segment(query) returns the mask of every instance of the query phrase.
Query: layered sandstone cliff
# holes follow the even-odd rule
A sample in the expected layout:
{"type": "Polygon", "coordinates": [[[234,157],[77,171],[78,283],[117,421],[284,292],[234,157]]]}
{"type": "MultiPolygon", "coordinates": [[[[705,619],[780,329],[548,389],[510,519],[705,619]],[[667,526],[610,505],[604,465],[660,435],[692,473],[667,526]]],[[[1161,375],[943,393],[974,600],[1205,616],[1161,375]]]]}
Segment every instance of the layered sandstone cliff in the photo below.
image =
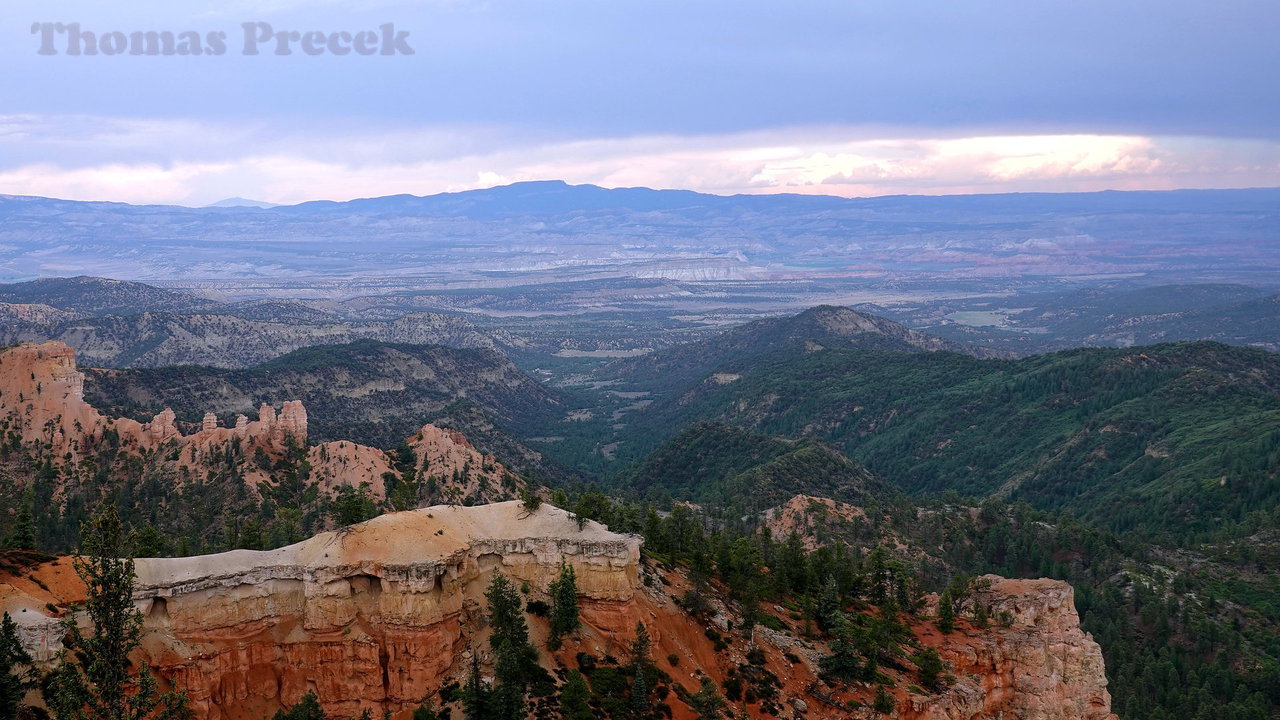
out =
{"type": "Polygon", "coordinates": [[[476,642],[479,602],[493,572],[502,572],[540,595],[558,575],[561,561],[573,565],[581,591],[587,599],[624,604],[633,597],[640,540],[611,533],[592,522],[579,529],[566,512],[547,506],[530,514],[515,502],[476,507],[441,506],[387,515],[345,530],[321,534],[299,544],[267,552],[239,551],[195,558],[140,560],[135,598],[147,621],[145,645],[153,665],[176,686],[187,688],[198,715],[211,718],[250,718],[297,700],[305,691],[314,690],[330,714],[352,717],[365,708],[395,712],[411,710],[447,682],[461,653],[476,642]]]}
{"type": "MultiPolygon", "coordinates": [[[[272,551],[239,551],[185,558],[137,560],[135,603],[145,619],[144,660],[171,686],[186,689],[198,718],[260,718],[314,690],[331,717],[350,717],[365,709],[408,713],[458,673],[462,655],[481,644],[483,592],[494,572],[503,572],[535,597],[546,597],[547,586],[558,577],[562,562],[574,567],[583,605],[607,608],[606,618],[631,605],[638,585],[640,538],[616,534],[591,521],[580,526],[567,512],[547,505],[530,514],[516,501],[476,507],[439,506],[392,514],[272,551]]],[[[28,576],[0,580],[0,605],[20,622],[22,639],[39,662],[52,662],[60,645],[60,631],[46,604],[65,605],[83,594],[64,560],[28,576]]]]}
{"type": "MultiPolygon", "coordinates": [[[[784,631],[757,628],[751,641],[726,631],[727,647],[715,647],[698,621],[682,610],[675,599],[689,583],[681,570],[641,561],[639,538],[616,534],[591,521],[581,526],[568,512],[545,505],[530,514],[517,502],[475,507],[440,506],[393,514],[273,551],[241,551],[185,558],[139,560],[135,603],[145,619],[143,660],[169,685],[187,690],[199,718],[258,719],[314,690],[330,718],[348,718],[365,710],[406,720],[424,699],[439,703],[440,689],[462,679],[473,652],[490,673],[483,591],[496,571],[513,578],[531,600],[543,600],[563,561],[576,569],[584,627],[558,654],[541,653],[543,665],[575,667],[577,653],[621,657],[638,621],[647,625],[657,658],[678,657],[676,665],[664,660],[673,682],[695,692],[703,674],[721,682],[748,663],[748,649],[760,649],[780,685],[773,712],[816,720],[884,717],[864,706],[874,689],[859,684],[830,690],[817,681],[817,660],[826,650],[822,643],[807,638],[779,607],[775,616],[784,631]]],[[[1069,585],[1051,580],[1007,580],[991,577],[981,597],[1006,622],[984,630],[962,623],[959,631],[943,636],[926,620],[915,626],[920,642],[938,649],[955,681],[936,695],[919,692],[912,672],[883,668],[895,681],[896,718],[923,719],[1112,720],[1099,647],[1080,630],[1069,585]]],[[[54,659],[61,635],[50,607],[64,607],[84,594],[65,559],[26,574],[0,576],[0,606],[18,620],[24,642],[40,662],[54,659]]],[[[710,597],[721,627],[739,619],[718,593],[710,597]]],[[[534,643],[542,647],[547,628],[545,619],[529,616],[534,643]]],[[[750,717],[764,717],[765,706],[757,702],[739,708],[750,717]]],[[[690,708],[672,699],[675,720],[692,718],[690,708]]]]}

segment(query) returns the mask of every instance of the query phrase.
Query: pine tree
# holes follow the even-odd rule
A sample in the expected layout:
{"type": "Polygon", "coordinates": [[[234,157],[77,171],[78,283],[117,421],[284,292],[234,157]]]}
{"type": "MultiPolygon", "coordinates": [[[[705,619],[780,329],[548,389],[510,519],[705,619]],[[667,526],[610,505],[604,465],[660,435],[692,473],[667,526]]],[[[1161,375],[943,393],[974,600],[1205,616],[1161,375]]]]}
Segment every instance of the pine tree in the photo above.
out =
{"type": "Polygon", "coordinates": [[[990,623],[989,607],[984,603],[978,601],[975,603],[974,618],[974,624],[981,629],[986,629],[990,623]]]}
{"type": "Polygon", "coordinates": [[[490,641],[490,647],[496,654],[505,641],[510,647],[509,651],[518,661],[518,665],[523,673],[536,664],[537,653],[528,640],[528,627],[523,611],[523,601],[514,585],[504,575],[497,573],[493,578],[485,593],[490,612],[490,623],[493,629],[490,641]]]}
{"type": "Polygon", "coordinates": [[[921,686],[932,691],[939,690],[941,683],[941,675],[944,669],[942,661],[937,651],[932,648],[927,648],[913,658],[919,669],[919,678],[921,686]]]}
{"type": "Polygon", "coordinates": [[[58,669],[45,689],[47,704],[59,720],[185,720],[191,716],[183,695],[174,693],[158,694],[154,677],[143,667],[135,677],[131,676],[129,654],[140,646],[142,618],[132,601],[135,576],[133,560],[119,515],[113,505],[108,505],[94,516],[83,530],[81,551],[73,558],[73,567],[85,585],[87,597],[82,608],[93,629],[87,636],[71,613],[64,621],[64,649],[58,669]]]}
{"type": "Polygon", "coordinates": [[[869,594],[871,601],[878,605],[883,603],[890,590],[891,576],[888,553],[882,545],[877,545],[870,554],[868,560],[868,571],[870,583],[869,594]]]}
{"type": "Polygon", "coordinates": [[[495,574],[485,594],[489,605],[492,631],[489,642],[496,659],[495,672],[495,685],[489,695],[486,720],[521,720],[524,716],[524,700],[525,688],[537,661],[536,651],[528,641],[528,627],[523,612],[521,597],[510,581],[501,574],[495,574]]]}
{"type": "Polygon", "coordinates": [[[420,488],[421,484],[415,479],[413,468],[408,468],[403,476],[395,485],[388,498],[388,502],[393,511],[405,511],[417,507],[420,488]]]}
{"type": "Polygon", "coordinates": [[[887,714],[893,712],[896,708],[896,702],[894,698],[886,689],[884,685],[878,685],[876,694],[873,703],[873,709],[882,714],[887,714]]]}
{"type": "Polygon", "coordinates": [[[820,629],[831,633],[836,626],[837,615],[842,613],[842,609],[838,587],[834,575],[828,574],[825,580],[819,597],[817,609],[817,618],[820,629]]]}
{"type": "Polygon", "coordinates": [[[632,717],[639,718],[647,717],[650,712],[650,707],[648,702],[650,669],[652,665],[651,653],[652,647],[652,641],[646,627],[639,620],[636,624],[636,638],[629,646],[629,666],[633,674],[633,680],[631,696],[632,717]]]}
{"type": "Polygon", "coordinates": [[[463,688],[462,699],[464,714],[467,720],[491,720],[493,716],[491,708],[490,688],[481,676],[477,652],[473,651],[472,660],[467,682],[463,688]]]}
{"type": "Polygon", "coordinates": [[[939,601],[939,607],[938,618],[936,624],[939,630],[944,634],[948,634],[954,631],[955,627],[955,618],[954,603],[950,590],[946,590],[942,594],[939,601]]]}
{"type": "Polygon", "coordinates": [[[325,720],[325,714],[319,703],[318,698],[313,691],[308,691],[300,700],[287,711],[278,709],[272,720],[325,720]]]}
{"type": "Polygon", "coordinates": [[[595,720],[595,715],[588,703],[590,692],[584,677],[578,670],[569,671],[567,680],[561,691],[560,698],[560,712],[561,720],[595,720]]]}
{"type": "Polygon", "coordinates": [[[555,650],[559,648],[563,637],[578,630],[580,623],[576,574],[572,566],[562,561],[560,576],[551,584],[550,591],[552,605],[550,615],[550,632],[548,643],[550,649],[555,650]]]}
{"type": "Polygon", "coordinates": [[[495,674],[495,684],[491,694],[491,702],[492,712],[489,716],[495,720],[524,720],[525,714],[524,700],[525,682],[525,672],[520,655],[508,639],[504,639],[494,650],[496,659],[495,674]]]}
{"type": "Polygon", "coordinates": [[[536,492],[532,491],[527,487],[521,489],[520,494],[521,504],[526,516],[536,513],[542,504],[542,499],[536,492]]]}
{"type": "Polygon", "coordinates": [[[37,550],[36,544],[35,529],[32,512],[33,496],[29,491],[24,497],[16,515],[10,534],[6,539],[5,544],[6,549],[29,550],[37,550]]]}
{"type": "Polygon", "coordinates": [[[17,631],[17,625],[6,611],[0,628],[0,718],[7,720],[15,717],[25,694],[34,685],[31,670],[32,659],[21,643],[17,631]]]}
{"type": "Polygon", "coordinates": [[[721,710],[726,704],[725,700],[716,689],[713,681],[708,677],[704,676],[699,691],[690,696],[689,704],[696,714],[697,720],[721,720],[721,710]]]}
{"type": "Polygon", "coordinates": [[[874,662],[869,658],[864,662],[855,639],[856,634],[851,622],[843,612],[837,610],[832,629],[833,639],[830,644],[831,654],[820,659],[819,664],[823,675],[845,681],[874,677],[874,662]]]}
{"type": "Polygon", "coordinates": [[[357,489],[347,485],[342,486],[330,503],[330,513],[339,526],[346,526],[360,523],[379,516],[379,511],[376,503],[371,495],[369,483],[362,483],[357,489]]]}

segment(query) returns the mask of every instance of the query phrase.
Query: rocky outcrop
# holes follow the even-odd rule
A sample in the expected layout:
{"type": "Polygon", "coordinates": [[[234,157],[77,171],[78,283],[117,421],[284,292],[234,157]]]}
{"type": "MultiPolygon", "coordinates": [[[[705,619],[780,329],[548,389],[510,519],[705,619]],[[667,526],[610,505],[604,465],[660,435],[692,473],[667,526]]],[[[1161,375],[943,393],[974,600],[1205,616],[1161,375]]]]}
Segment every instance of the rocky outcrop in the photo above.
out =
{"type": "Polygon", "coordinates": [[[580,529],[564,511],[547,506],[530,515],[514,502],[468,508],[443,506],[387,515],[341,532],[325,533],[299,544],[268,552],[239,551],[201,558],[139,560],[136,601],[147,620],[146,646],[155,666],[176,685],[187,688],[198,715],[211,718],[234,717],[254,707],[268,711],[280,704],[291,704],[309,689],[315,690],[330,715],[355,716],[364,708],[396,712],[412,709],[445,684],[461,652],[474,641],[476,607],[493,572],[502,572],[542,597],[564,561],[576,567],[580,592],[589,600],[628,602],[635,586],[640,540],[611,533],[593,522],[580,529]]]}
{"type": "Polygon", "coordinates": [[[834,526],[840,526],[866,517],[868,512],[863,508],[828,498],[797,494],[781,505],[767,510],[761,514],[760,520],[776,540],[782,541],[794,534],[798,536],[807,550],[813,550],[825,543],[823,536],[834,526]]]}
{"type": "MultiPolygon", "coordinates": [[[[367,485],[375,498],[384,498],[386,474],[399,478],[401,471],[385,451],[348,442],[332,442],[308,448],[308,413],[300,400],[285,401],[279,410],[262,403],[255,421],[238,414],[233,427],[222,427],[215,413],[205,413],[196,431],[184,436],[175,412],[166,407],[144,424],[128,418],[106,418],[84,400],[84,374],[77,370],[74,350],[59,342],[49,342],[39,345],[25,344],[0,351],[0,430],[18,436],[39,455],[74,472],[80,461],[108,445],[153,463],[155,472],[171,477],[175,485],[202,474],[201,468],[224,466],[231,457],[250,492],[256,492],[260,483],[275,483],[273,462],[296,449],[304,450],[315,480],[326,490],[367,485]],[[258,462],[259,450],[272,462],[258,462]]],[[[408,441],[416,456],[414,467],[417,477],[430,478],[452,499],[482,502],[514,497],[518,489],[516,477],[492,457],[478,452],[461,434],[426,424],[408,441]]]]}
{"type": "Polygon", "coordinates": [[[1080,627],[1071,585],[1054,579],[1012,580],[990,575],[980,579],[990,585],[977,593],[973,601],[988,606],[994,620],[990,628],[962,627],[959,631],[945,637],[932,628],[921,634],[923,642],[936,648],[957,679],[950,691],[940,697],[911,696],[902,703],[901,717],[913,720],[949,720],[1008,717],[1041,720],[1112,720],[1101,649],[1080,627]]]}
{"type": "Polygon", "coordinates": [[[307,437],[307,413],[301,401],[297,400],[284,402],[274,431],[278,433],[281,439],[285,437],[292,437],[300,444],[305,444],[307,437]]]}
{"type": "Polygon", "coordinates": [[[106,420],[84,401],[84,376],[77,371],[74,352],[62,343],[49,342],[39,345],[24,344],[0,352],[0,424],[7,433],[16,434],[25,442],[42,444],[55,454],[78,452],[82,441],[100,431],[106,420]]]}
{"type": "Polygon", "coordinates": [[[416,457],[416,471],[420,477],[434,477],[448,482],[459,498],[493,493],[510,474],[499,464],[494,456],[480,453],[460,432],[427,424],[407,440],[416,457]]]}

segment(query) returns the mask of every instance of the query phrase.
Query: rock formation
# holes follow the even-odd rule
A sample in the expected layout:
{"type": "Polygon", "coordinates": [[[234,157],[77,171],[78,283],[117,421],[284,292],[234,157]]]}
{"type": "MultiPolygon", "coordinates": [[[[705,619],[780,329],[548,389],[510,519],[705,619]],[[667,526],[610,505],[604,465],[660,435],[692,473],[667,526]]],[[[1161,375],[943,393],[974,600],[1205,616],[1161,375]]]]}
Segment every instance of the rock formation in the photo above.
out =
{"type": "MultiPolygon", "coordinates": [[[[77,370],[74,350],[61,343],[52,341],[39,345],[25,344],[0,351],[0,431],[17,434],[35,453],[75,473],[79,459],[92,455],[110,439],[126,452],[145,456],[177,485],[186,477],[199,477],[201,468],[224,463],[229,456],[239,463],[237,470],[252,492],[262,483],[275,482],[270,465],[253,462],[259,450],[274,460],[297,448],[304,450],[315,480],[327,491],[345,485],[356,487],[366,484],[377,499],[383,497],[386,474],[399,477],[400,471],[385,451],[348,442],[331,442],[308,449],[308,415],[300,400],[285,401],[279,411],[264,402],[254,422],[239,414],[233,427],[222,427],[215,413],[205,413],[195,432],[185,436],[174,412],[166,407],[144,424],[128,418],[106,418],[84,400],[84,375],[77,370]],[[162,448],[167,452],[147,456],[147,452],[162,448]]],[[[426,425],[408,441],[417,455],[414,469],[421,478],[434,478],[438,485],[448,486],[456,499],[470,498],[478,502],[514,497],[517,490],[515,477],[493,458],[477,451],[459,433],[426,425]]]]}
{"type": "Polygon", "coordinates": [[[76,370],[74,350],[61,343],[50,342],[39,345],[24,344],[0,352],[0,423],[7,432],[16,433],[26,442],[46,444],[54,454],[79,453],[81,439],[97,433],[106,421],[83,400],[84,376],[76,370]]]}
{"type": "MultiPolygon", "coordinates": [[[[496,571],[527,587],[529,600],[544,599],[563,561],[576,569],[584,629],[557,656],[541,652],[543,665],[574,664],[576,652],[622,656],[638,620],[649,628],[656,658],[680,657],[679,671],[671,666],[672,681],[696,691],[701,671],[719,681],[744,662],[748,644],[731,632],[729,649],[717,651],[699,623],[673,600],[689,582],[679,571],[640,561],[640,538],[616,534],[591,521],[581,527],[567,512],[547,505],[530,514],[516,501],[476,507],[439,506],[388,515],[274,551],[238,551],[199,557],[138,560],[135,604],[145,619],[144,656],[166,684],[187,689],[199,718],[238,720],[262,717],[314,690],[331,718],[347,718],[365,710],[407,720],[413,708],[462,676],[473,651],[491,668],[486,646],[483,590],[496,571]]],[[[896,677],[897,717],[919,720],[1015,718],[1022,720],[1113,720],[1099,648],[1079,627],[1069,585],[1053,580],[1007,580],[993,577],[983,596],[1007,624],[982,631],[963,624],[957,632],[942,636],[927,623],[915,628],[923,643],[937,648],[957,681],[946,691],[930,695],[911,691],[911,675],[896,677]]],[[[778,702],[813,720],[884,717],[866,708],[834,708],[829,702],[867,701],[865,689],[854,687],[832,695],[814,691],[816,660],[824,650],[779,617],[787,632],[758,628],[755,641],[780,683],[778,702]]],[[[0,606],[19,621],[23,641],[38,660],[48,663],[58,650],[60,632],[46,602],[61,608],[84,593],[64,560],[42,566],[28,575],[0,576],[0,606]]],[[[529,616],[533,640],[541,647],[547,628],[545,619],[529,616]]],[[[722,624],[732,613],[720,598],[712,598],[722,624]]],[[[676,718],[691,717],[676,700],[676,718]]]]}
{"type": "MultiPolygon", "coordinates": [[[[547,505],[529,514],[516,501],[476,507],[440,506],[386,515],[346,530],[324,533],[298,544],[272,551],[238,551],[199,557],[138,560],[135,603],[145,618],[144,646],[147,660],[169,684],[186,689],[199,718],[262,718],[281,705],[295,703],[308,689],[316,691],[331,716],[348,718],[364,709],[410,711],[447,682],[462,652],[476,643],[483,592],[493,572],[501,571],[541,598],[565,561],[575,568],[583,604],[619,609],[631,603],[638,587],[639,537],[614,534],[593,521],[579,527],[567,512],[547,505]]],[[[23,640],[39,662],[53,661],[61,634],[45,603],[66,604],[84,592],[66,573],[69,562],[45,566],[32,578],[6,578],[0,585],[0,605],[21,623],[23,640]]]]}
{"type": "MultiPolygon", "coordinates": [[[[991,584],[974,599],[989,606],[993,617],[1004,617],[1004,622],[979,630],[968,628],[944,637],[932,627],[923,628],[921,640],[937,649],[958,680],[944,697],[911,696],[903,705],[902,718],[913,720],[950,720],[954,718],[1036,718],[1046,720],[1105,720],[1112,717],[1101,649],[1080,627],[1071,585],[1054,579],[1012,580],[990,575],[981,578],[991,584]]],[[[936,607],[937,597],[932,598],[931,609],[936,607]]]]}

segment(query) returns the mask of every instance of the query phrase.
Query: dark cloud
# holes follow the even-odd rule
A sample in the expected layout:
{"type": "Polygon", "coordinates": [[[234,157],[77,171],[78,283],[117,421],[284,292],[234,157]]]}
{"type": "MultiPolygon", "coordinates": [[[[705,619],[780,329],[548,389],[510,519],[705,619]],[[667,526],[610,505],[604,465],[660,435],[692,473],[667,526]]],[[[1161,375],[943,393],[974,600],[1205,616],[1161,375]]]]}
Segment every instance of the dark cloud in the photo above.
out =
{"type": "Polygon", "coordinates": [[[353,2],[296,3],[273,12],[232,3],[40,3],[24,0],[0,8],[0,115],[17,113],[287,121],[289,128],[368,118],[430,124],[517,124],[557,137],[733,131],[825,123],[1029,132],[1090,132],[1275,138],[1279,133],[1280,5],[1271,0],[1129,2],[1081,0],[756,2],[749,0],[428,0],[404,4],[353,2]],[[75,20],[98,30],[228,30],[232,53],[222,57],[41,57],[29,29],[33,20],[75,20]],[[240,57],[235,32],[247,20],[267,20],[280,30],[359,30],[389,21],[411,31],[412,57],[240,57]]]}

